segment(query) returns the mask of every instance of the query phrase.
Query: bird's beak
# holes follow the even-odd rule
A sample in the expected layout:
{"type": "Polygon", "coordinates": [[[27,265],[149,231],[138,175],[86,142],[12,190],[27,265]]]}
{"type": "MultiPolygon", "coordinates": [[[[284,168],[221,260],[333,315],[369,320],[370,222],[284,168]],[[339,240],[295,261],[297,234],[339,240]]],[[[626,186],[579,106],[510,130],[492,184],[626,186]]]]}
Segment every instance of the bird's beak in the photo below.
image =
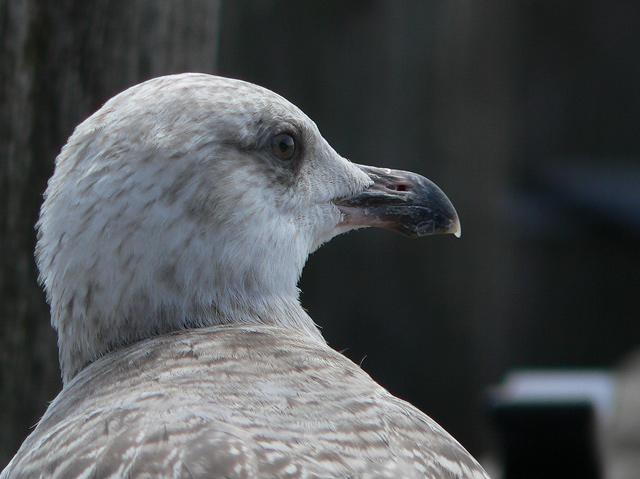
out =
{"type": "Polygon", "coordinates": [[[451,233],[460,238],[461,228],[457,213],[452,203],[440,188],[429,180],[415,173],[357,165],[374,181],[368,188],[352,196],[333,200],[333,202],[343,214],[343,225],[354,228],[371,226],[393,230],[410,237],[416,237],[434,234],[451,233]]]}

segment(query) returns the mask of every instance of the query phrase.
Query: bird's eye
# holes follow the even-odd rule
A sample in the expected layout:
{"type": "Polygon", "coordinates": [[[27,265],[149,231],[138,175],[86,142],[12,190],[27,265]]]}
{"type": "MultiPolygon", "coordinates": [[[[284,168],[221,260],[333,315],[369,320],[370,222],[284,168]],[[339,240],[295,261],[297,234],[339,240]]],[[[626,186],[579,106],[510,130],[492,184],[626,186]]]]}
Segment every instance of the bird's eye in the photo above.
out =
{"type": "Polygon", "coordinates": [[[296,150],[296,145],[295,140],[290,134],[282,133],[275,136],[271,139],[270,146],[271,151],[276,158],[284,161],[288,161],[292,159],[294,155],[296,150]]]}

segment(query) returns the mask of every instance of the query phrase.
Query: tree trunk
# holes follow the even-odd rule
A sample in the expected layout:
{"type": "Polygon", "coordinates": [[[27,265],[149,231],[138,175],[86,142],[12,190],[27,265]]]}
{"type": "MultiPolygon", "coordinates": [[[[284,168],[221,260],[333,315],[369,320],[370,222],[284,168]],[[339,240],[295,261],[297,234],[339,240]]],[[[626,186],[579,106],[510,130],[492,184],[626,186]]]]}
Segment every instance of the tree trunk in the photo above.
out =
{"type": "Polygon", "coordinates": [[[7,463],[62,385],[59,376],[55,334],[49,325],[49,311],[42,291],[37,282],[37,272],[33,258],[36,238],[34,228],[47,178],[51,175],[55,157],[75,126],[113,95],[131,85],[155,76],[180,71],[214,72],[216,67],[219,14],[219,0],[194,0],[187,2],[158,2],[150,0],[129,0],[78,2],[67,0],[48,2],[32,0],[0,0],[0,340],[0,465],[7,463]]]}

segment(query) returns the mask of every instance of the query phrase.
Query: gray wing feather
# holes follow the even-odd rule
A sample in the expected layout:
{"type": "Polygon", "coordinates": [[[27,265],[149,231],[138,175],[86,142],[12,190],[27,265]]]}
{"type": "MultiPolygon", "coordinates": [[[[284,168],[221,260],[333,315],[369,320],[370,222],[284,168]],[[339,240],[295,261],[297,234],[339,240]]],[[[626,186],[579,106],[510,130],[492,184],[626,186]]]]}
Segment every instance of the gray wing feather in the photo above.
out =
{"type": "Polygon", "coordinates": [[[326,346],[271,327],[247,327],[233,326],[187,331],[149,340],[113,353],[91,365],[66,386],[0,478],[36,477],[61,478],[208,478],[213,479],[328,478],[488,478],[482,468],[447,432],[413,406],[390,395],[352,362],[326,346]]]}

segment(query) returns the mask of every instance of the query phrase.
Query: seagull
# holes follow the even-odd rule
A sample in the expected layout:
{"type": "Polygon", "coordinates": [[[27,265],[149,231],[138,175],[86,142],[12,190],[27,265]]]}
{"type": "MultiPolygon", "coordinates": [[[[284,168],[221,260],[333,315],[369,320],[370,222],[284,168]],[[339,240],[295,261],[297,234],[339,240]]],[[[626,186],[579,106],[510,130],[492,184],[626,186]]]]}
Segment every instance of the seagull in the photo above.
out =
{"type": "Polygon", "coordinates": [[[297,283],[308,255],[337,234],[368,226],[387,228],[411,237],[442,233],[460,234],[460,223],[452,203],[434,183],[415,173],[356,165],[335,152],[304,112],[270,90],[243,81],[205,74],[187,73],[154,78],[118,94],[77,127],[56,160],[39,218],[36,258],[57,334],[63,388],[0,477],[7,478],[211,478],[215,479],[336,478],[488,478],[486,472],[460,444],[431,418],[378,385],[357,365],[327,345],[316,325],[300,304],[297,283]]]}

